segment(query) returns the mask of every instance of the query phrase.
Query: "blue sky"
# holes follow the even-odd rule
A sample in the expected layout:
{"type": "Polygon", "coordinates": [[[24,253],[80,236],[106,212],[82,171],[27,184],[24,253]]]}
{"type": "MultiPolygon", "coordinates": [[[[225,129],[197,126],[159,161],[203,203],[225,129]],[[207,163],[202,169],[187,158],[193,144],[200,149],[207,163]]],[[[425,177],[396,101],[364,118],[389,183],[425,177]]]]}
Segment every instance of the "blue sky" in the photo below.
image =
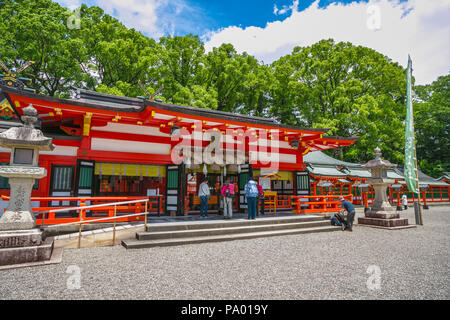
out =
{"type": "MultiPolygon", "coordinates": [[[[279,13],[279,11],[287,8],[293,4],[293,0],[278,0],[276,1],[264,0],[191,0],[187,3],[200,9],[197,9],[202,12],[202,16],[204,20],[200,23],[205,29],[200,31],[214,30],[231,26],[247,27],[251,26],[264,27],[268,22],[272,22],[278,20],[283,20],[289,12],[288,8],[285,13],[279,13]],[[275,6],[278,10],[277,14],[274,13],[275,6]]],[[[318,5],[323,8],[332,2],[339,2],[343,3],[360,2],[356,0],[345,0],[339,1],[325,0],[321,0],[318,5]]],[[[315,0],[304,0],[299,2],[298,9],[300,12],[310,6],[315,0]]],[[[199,30],[186,30],[180,25],[177,33],[182,35],[188,33],[199,33],[199,30]]]]}
{"type": "MultiPolygon", "coordinates": [[[[128,9],[132,9],[133,4],[144,3],[153,3],[160,18],[159,30],[162,35],[185,35],[190,33],[201,35],[213,30],[217,30],[231,26],[237,26],[244,28],[253,26],[258,27],[265,27],[268,22],[283,21],[292,11],[292,6],[296,5],[298,12],[306,9],[317,0],[297,0],[297,5],[294,0],[139,0],[135,1],[131,0],[56,0],[56,2],[68,7],[75,8],[82,3],[91,6],[98,6],[103,8],[106,12],[121,20],[121,8],[117,5],[120,1],[128,9]],[[166,21],[170,18],[176,18],[177,23],[166,21]]],[[[366,3],[370,0],[318,0],[319,8],[324,9],[331,4],[338,3],[346,4],[362,2],[366,3]]],[[[155,33],[151,30],[140,28],[143,33],[152,37],[157,37],[160,33],[155,33]]],[[[135,9],[135,14],[139,13],[139,8],[135,9]]],[[[399,0],[403,2],[408,0],[399,0]]]]}
{"type": "Polygon", "coordinates": [[[269,63],[290,52],[296,46],[308,46],[323,39],[333,38],[337,41],[347,41],[375,49],[405,67],[408,54],[412,56],[416,81],[421,84],[429,83],[441,75],[447,74],[450,69],[450,0],[268,0],[55,0],[64,6],[74,9],[82,3],[99,6],[107,13],[114,16],[129,28],[133,28],[154,39],[168,35],[184,35],[190,33],[199,35],[205,44],[206,51],[225,43],[232,43],[238,52],[246,52],[253,55],[263,63],[269,63]]]}

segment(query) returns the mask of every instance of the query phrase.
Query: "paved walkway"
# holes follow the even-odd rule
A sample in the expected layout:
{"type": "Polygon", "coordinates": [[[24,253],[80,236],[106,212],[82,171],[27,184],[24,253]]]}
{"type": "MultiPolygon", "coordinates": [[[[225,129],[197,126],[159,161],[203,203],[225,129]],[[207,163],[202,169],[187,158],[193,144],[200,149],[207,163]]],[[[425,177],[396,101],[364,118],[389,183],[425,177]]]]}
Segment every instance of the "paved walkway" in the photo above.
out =
{"type": "MultiPolygon", "coordinates": [[[[450,207],[431,207],[424,212],[424,226],[402,230],[386,230],[364,227],[355,225],[354,232],[337,232],[295,235],[216,243],[132,250],[127,250],[120,246],[111,247],[64,250],[63,263],[56,265],[0,271],[0,299],[340,299],[450,299],[450,207]],[[77,270],[81,272],[79,289],[73,280],[77,270]],[[67,284],[75,284],[73,289],[67,284]]],[[[413,208],[401,213],[414,223],[413,208]]]]}

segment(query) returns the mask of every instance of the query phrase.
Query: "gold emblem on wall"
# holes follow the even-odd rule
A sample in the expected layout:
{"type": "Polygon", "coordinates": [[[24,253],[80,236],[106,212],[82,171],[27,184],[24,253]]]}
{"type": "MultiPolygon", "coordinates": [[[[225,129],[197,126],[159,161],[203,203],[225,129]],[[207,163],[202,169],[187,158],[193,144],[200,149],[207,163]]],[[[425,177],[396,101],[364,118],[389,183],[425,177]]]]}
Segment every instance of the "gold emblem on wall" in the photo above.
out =
{"type": "Polygon", "coordinates": [[[0,96],[0,118],[7,120],[8,120],[14,117],[14,112],[7,99],[0,96]]]}

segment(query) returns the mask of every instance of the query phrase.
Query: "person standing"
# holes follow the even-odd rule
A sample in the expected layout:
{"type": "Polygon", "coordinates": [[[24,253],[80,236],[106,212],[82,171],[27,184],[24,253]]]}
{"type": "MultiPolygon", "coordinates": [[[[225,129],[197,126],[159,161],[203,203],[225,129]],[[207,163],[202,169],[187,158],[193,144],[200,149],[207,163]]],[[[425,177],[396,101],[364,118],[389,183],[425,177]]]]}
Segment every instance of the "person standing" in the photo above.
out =
{"type": "Polygon", "coordinates": [[[355,209],[353,205],[348,201],[347,201],[342,197],[340,197],[339,200],[342,204],[342,206],[347,212],[347,217],[346,226],[345,230],[351,232],[352,230],[353,223],[355,214],[355,209]]]}
{"type": "Polygon", "coordinates": [[[259,191],[257,187],[257,184],[255,180],[253,180],[253,177],[249,177],[249,180],[245,186],[245,194],[247,199],[248,213],[248,219],[255,219],[256,217],[257,205],[257,201],[259,193],[259,191]]]}
{"type": "Polygon", "coordinates": [[[227,181],[223,186],[221,192],[221,193],[223,197],[224,219],[231,219],[233,214],[232,209],[233,211],[233,198],[235,194],[235,188],[234,184],[230,183],[230,181],[227,181]]]}
{"type": "MultiPolygon", "coordinates": [[[[260,205],[260,213],[258,213],[258,216],[263,215],[264,215],[264,193],[262,187],[259,183],[257,183],[258,193],[259,191],[257,203],[258,201],[260,205]]],[[[258,209],[258,204],[257,207],[258,209]]]]}
{"type": "Polygon", "coordinates": [[[407,210],[408,208],[408,199],[406,195],[404,194],[402,197],[402,204],[404,208],[404,210],[407,210]]]}
{"type": "Polygon", "coordinates": [[[208,201],[210,197],[210,190],[208,184],[208,180],[206,179],[200,184],[199,188],[199,192],[198,195],[200,199],[200,216],[207,218],[208,201]]]}

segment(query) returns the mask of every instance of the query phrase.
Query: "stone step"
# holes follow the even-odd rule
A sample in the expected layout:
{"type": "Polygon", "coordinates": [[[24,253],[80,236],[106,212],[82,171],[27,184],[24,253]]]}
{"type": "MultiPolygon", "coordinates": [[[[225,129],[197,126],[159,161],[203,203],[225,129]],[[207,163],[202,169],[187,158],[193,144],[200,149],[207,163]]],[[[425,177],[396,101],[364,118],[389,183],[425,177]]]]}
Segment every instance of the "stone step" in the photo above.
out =
{"type": "Polygon", "coordinates": [[[122,245],[128,249],[133,249],[166,246],[172,246],[213,242],[240,240],[250,239],[263,237],[280,236],[300,234],[320,232],[341,231],[340,227],[333,226],[329,225],[329,226],[306,228],[301,228],[282,230],[258,232],[241,233],[220,235],[206,236],[183,238],[148,240],[122,240],[122,245]]]}
{"type": "Polygon", "coordinates": [[[201,220],[193,222],[173,222],[148,224],[147,230],[149,232],[175,231],[180,230],[193,230],[206,229],[230,227],[246,226],[249,225],[253,226],[257,225],[278,224],[293,223],[302,222],[323,221],[326,219],[322,216],[289,216],[287,217],[276,217],[258,218],[254,220],[242,219],[216,220],[201,220]]]}
{"type": "Polygon", "coordinates": [[[214,227],[206,229],[196,229],[178,230],[160,231],[140,232],[136,233],[136,240],[152,240],[161,239],[182,238],[193,237],[210,236],[231,234],[244,233],[273,231],[290,229],[311,228],[318,227],[329,226],[330,222],[323,219],[319,220],[296,222],[297,220],[287,223],[257,224],[256,222],[261,220],[252,220],[245,224],[232,223],[212,224],[214,227]]]}

